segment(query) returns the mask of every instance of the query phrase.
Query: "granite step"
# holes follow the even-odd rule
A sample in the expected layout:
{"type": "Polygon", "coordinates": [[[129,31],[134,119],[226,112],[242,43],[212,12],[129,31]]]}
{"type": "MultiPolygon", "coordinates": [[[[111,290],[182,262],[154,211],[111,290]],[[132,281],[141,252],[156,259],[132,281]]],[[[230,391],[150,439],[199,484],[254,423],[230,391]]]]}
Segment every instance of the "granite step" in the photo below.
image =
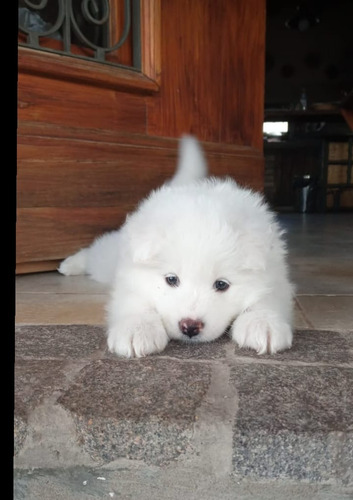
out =
{"type": "Polygon", "coordinates": [[[15,496],[17,500],[45,499],[132,498],[150,499],[198,498],[207,499],[262,498],[353,498],[353,332],[296,331],[293,349],[278,354],[261,356],[239,349],[225,336],[213,343],[194,345],[171,342],[163,353],[140,359],[121,359],[107,352],[104,330],[100,327],[87,325],[17,326],[16,333],[15,450],[15,496]]]}

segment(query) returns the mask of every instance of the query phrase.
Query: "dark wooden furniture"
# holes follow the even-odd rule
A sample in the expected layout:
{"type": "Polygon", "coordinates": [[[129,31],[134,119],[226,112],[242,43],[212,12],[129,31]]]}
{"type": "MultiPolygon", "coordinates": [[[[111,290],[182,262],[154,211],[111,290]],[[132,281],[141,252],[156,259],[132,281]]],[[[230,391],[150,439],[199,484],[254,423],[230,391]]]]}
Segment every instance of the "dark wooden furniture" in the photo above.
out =
{"type": "Polygon", "coordinates": [[[347,208],[353,208],[353,136],[336,136],[332,137],[328,137],[323,140],[323,159],[321,177],[322,181],[323,197],[322,201],[323,209],[333,209],[337,210],[347,208]]]}
{"type": "Polygon", "coordinates": [[[351,111],[350,104],[352,100],[348,99],[341,105],[331,109],[310,109],[306,111],[294,110],[265,110],[265,121],[289,121],[289,129],[288,138],[276,143],[267,142],[264,147],[266,163],[265,181],[268,185],[265,189],[274,207],[288,209],[294,206],[295,202],[294,180],[298,176],[309,175],[316,180],[316,210],[323,211],[330,210],[349,209],[353,208],[352,142],[353,138],[349,130],[351,111]],[[338,129],[340,133],[328,133],[320,129],[321,123],[328,124],[331,130],[338,129]]]}

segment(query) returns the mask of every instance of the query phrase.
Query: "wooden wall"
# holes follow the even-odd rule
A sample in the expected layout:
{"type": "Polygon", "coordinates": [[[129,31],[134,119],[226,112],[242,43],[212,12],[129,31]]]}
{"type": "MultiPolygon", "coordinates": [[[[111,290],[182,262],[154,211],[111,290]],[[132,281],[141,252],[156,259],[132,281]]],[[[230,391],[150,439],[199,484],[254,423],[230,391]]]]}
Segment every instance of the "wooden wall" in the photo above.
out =
{"type": "Polygon", "coordinates": [[[232,175],[239,182],[261,190],[263,183],[262,126],[263,117],[265,0],[222,0],[214,2],[175,0],[142,1],[143,68],[141,73],[109,67],[101,67],[97,64],[23,48],[19,49],[18,163],[17,272],[54,269],[59,260],[88,243],[101,232],[117,227],[141,198],[171,175],[175,164],[178,139],[182,133],[193,133],[203,142],[213,175],[232,175]]]}
{"type": "Polygon", "coordinates": [[[262,146],[263,97],[264,93],[264,50],[265,2],[261,0],[220,0],[212,2],[181,0],[168,1],[162,2],[162,58],[163,78],[159,97],[149,101],[149,113],[148,132],[153,135],[169,135],[177,137],[186,130],[196,134],[201,140],[251,146],[260,150],[262,146]]]}

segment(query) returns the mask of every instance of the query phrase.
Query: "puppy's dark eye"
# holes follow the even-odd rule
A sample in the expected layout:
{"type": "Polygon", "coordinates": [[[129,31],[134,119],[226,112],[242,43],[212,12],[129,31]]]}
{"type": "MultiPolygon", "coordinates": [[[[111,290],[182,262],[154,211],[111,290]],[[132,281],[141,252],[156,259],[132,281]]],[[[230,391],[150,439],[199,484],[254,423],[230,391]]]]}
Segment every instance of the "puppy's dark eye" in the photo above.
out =
{"type": "Polygon", "coordinates": [[[227,280],[221,279],[220,280],[216,280],[213,286],[213,287],[216,291],[223,292],[227,290],[229,288],[230,284],[227,280]]]}
{"type": "Polygon", "coordinates": [[[180,283],[180,282],[179,278],[175,275],[173,274],[169,274],[165,276],[165,280],[168,285],[172,287],[178,287],[180,283]]]}

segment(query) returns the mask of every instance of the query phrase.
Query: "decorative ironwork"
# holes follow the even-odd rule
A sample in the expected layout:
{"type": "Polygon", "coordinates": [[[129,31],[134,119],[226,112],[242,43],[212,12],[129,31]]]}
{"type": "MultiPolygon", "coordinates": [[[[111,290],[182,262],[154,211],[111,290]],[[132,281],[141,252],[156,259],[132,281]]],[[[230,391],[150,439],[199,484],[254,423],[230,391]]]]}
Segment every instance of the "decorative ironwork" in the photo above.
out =
{"type": "Polygon", "coordinates": [[[19,17],[20,45],[40,50],[48,51],[86,59],[94,60],[101,63],[129,67],[137,70],[141,70],[140,43],[140,23],[139,0],[19,0],[19,17]],[[128,42],[131,55],[128,62],[119,59],[119,50],[128,42]],[[118,18],[123,16],[121,27],[118,31],[118,18]]]}

